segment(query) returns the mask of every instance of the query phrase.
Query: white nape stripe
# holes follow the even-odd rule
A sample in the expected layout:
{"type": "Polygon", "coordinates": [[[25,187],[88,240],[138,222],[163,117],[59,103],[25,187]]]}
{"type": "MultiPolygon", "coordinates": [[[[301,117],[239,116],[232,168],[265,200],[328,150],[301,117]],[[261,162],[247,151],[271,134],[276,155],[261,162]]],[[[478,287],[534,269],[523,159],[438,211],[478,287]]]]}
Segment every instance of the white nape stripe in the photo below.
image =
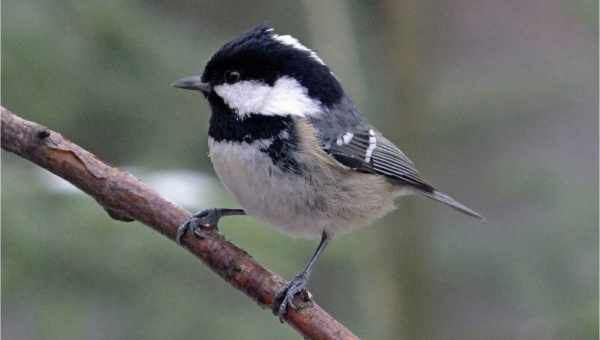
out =
{"type": "Polygon", "coordinates": [[[287,76],[283,76],[276,81],[272,86],[260,81],[242,81],[232,84],[225,83],[214,87],[215,92],[222,98],[229,107],[236,111],[241,118],[252,113],[272,116],[279,115],[292,115],[304,117],[317,114],[323,111],[320,101],[311,98],[308,94],[308,90],[293,78],[287,76]]]}
{"type": "Polygon", "coordinates": [[[290,35],[280,35],[273,33],[272,38],[276,40],[285,45],[291,46],[299,50],[308,52],[311,57],[312,58],[324,66],[325,64],[322,59],[312,50],[308,48],[302,44],[295,38],[290,35]]]}
{"type": "Polygon", "coordinates": [[[369,132],[369,145],[366,151],[365,156],[365,162],[368,163],[370,162],[372,155],[376,147],[376,138],[374,130],[370,129],[369,132]]]}

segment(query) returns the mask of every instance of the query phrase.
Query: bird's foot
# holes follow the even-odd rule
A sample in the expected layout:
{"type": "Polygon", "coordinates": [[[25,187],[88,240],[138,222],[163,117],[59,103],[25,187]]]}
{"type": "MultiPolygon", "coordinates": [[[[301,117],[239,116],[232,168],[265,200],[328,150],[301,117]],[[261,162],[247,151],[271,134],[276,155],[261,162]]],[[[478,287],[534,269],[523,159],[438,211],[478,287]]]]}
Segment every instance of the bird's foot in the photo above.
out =
{"type": "Polygon", "coordinates": [[[294,279],[288,282],[285,287],[276,294],[273,305],[273,313],[278,316],[280,321],[283,322],[284,318],[289,307],[296,309],[305,307],[309,303],[311,302],[311,295],[306,289],[308,281],[308,276],[303,272],[295,276],[294,279]],[[298,305],[296,300],[296,296],[302,300],[298,305]]]}
{"type": "Polygon", "coordinates": [[[244,211],[240,209],[223,209],[216,208],[212,209],[207,209],[194,214],[188,220],[178,227],[176,235],[176,242],[181,246],[183,236],[189,231],[198,236],[200,229],[218,229],[218,222],[223,216],[236,215],[243,215],[244,211]]]}

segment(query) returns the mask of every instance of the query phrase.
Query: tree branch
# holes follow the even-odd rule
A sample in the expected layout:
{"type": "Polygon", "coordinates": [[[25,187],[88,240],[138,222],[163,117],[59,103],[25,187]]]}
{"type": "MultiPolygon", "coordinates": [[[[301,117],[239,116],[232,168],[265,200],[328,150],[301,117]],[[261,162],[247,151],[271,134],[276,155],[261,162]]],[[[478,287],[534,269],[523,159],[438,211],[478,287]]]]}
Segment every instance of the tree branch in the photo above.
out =
{"type": "MultiPolygon", "coordinates": [[[[20,118],[0,105],[1,115],[1,148],[23,157],[65,179],[95,199],[113,218],[124,221],[137,220],[159,232],[173,241],[177,227],[190,217],[190,213],[158,195],[156,192],[125,171],[110,166],[102,162],[94,155],[66,139],[62,135],[36,123],[20,118]]],[[[232,286],[243,292],[264,308],[271,308],[276,292],[284,286],[285,280],[262,266],[243,250],[226,240],[216,231],[207,230],[198,237],[188,233],[184,239],[185,247],[232,286]]],[[[289,309],[285,320],[304,337],[312,339],[358,339],[352,333],[315,303],[299,310],[289,309]]]]}

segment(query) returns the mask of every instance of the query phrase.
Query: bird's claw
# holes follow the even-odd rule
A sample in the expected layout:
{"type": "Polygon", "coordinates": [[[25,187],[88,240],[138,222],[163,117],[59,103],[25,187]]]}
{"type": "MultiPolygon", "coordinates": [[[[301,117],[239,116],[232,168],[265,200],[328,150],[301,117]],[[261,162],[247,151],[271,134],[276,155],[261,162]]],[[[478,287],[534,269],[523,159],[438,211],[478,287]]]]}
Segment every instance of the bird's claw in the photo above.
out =
{"type": "Polygon", "coordinates": [[[311,301],[310,293],[305,289],[308,282],[308,278],[304,273],[300,273],[292,280],[288,282],[286,286],[277,293],[274,301],[273,308],[274,314],[278,316],[280,321],[283,322],[288,308],[298,309],[300,307],[303,307],[304,303],[309,302],[311,301]],[[300,306],[298,306],[294,299],[299,294],[302,293],[302,301],[305,302],[300,306]]]}
{"type": "Polygon", "coordinates": [[[197,235],[199,230],[203,228],[209,228],[218,229],[218,223],[222,215],[219,211],[219,209],[207,209],[196,213],[193,215],[185,222],[178,227],[176,235],[176,240],[177,244],[182,245],[182,239],[187,232],[189,231],[197,235]]]}

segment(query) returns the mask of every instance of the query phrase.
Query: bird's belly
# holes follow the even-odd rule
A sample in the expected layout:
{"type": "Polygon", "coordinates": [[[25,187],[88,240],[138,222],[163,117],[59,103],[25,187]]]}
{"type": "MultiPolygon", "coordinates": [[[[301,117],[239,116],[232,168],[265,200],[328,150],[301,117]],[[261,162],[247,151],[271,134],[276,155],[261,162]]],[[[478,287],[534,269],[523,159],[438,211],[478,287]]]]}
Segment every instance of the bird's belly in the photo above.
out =
{"type": "Polygon", "coordinates": [[[366,216],[377,218],[393,208],[393,197],[372,183],[362,183],[357,188],[341,181],[345,176],[339,176],[338,180],[330,178],[316,182],[305,174],[298,174],[284,171],[274,164],[269,156],[259,150],[259,146],[246,143],[215,142],[210,138],[209,143],[211,161],[217,174],[224,185],[249,215],[253,215],[280,230],[293,236],[305,238],[318,238],[324,230],[332,233],[347,231],[368,223],[366,216]],[[369,190],[374,190],[370,197],[363,197],[369,194],[369,190]],[[326,196],[326,192],[331,192],[330,196],[326,196]],[[363,198],[370,200],[364,203],[363,198]]]}

